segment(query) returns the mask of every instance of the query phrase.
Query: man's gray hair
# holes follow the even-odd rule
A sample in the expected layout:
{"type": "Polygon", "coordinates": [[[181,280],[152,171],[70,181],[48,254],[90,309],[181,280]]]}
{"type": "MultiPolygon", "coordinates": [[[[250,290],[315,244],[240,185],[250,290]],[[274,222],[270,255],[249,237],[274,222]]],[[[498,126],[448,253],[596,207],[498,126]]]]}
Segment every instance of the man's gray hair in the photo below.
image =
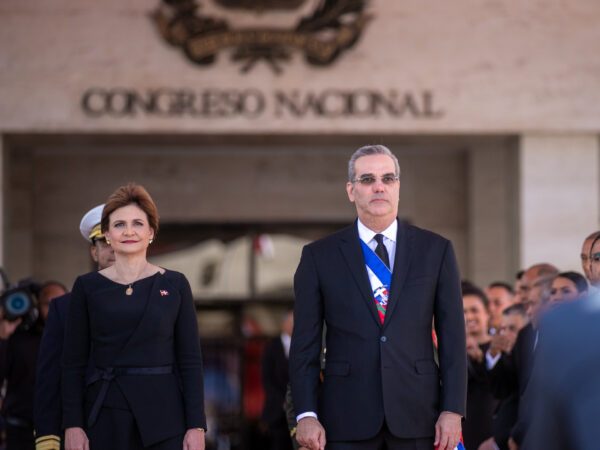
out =
{"type": "Polygon", "coordinates": [[[349,161],[348,166],[348,178],[350,182],[354,181],[356,176],[355,169],[355,164],[356,160],[363,156],[376,155],[381,154],[389,156],[393,160],[395,167],[395,175],[400,177],[400,166],[397,158],[386,146],[382,145],[368,145],[360,148],[354,152],[349,161]]]}

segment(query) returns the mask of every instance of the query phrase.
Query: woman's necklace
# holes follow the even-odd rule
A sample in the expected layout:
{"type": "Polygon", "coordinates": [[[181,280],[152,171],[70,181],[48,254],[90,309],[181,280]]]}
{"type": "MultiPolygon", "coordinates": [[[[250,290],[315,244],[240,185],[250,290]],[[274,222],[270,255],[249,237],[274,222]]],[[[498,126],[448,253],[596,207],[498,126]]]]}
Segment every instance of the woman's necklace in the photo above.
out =
{"type": "Polygon", "coordinates": [[[125,291],[125,293],[127,296],[131,296],[133,293],[133,285],[146,270],[148,266],[148,262],[146,262],[146,264],[142,270],[138,275],[134,281],[130,283],[129,284],[125,291]]]}

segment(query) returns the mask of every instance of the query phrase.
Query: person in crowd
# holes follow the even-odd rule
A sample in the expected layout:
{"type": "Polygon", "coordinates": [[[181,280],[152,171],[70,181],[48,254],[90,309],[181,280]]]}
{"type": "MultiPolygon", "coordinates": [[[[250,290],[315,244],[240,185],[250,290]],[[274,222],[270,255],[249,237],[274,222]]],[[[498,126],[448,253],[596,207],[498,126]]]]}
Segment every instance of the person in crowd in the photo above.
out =
{"type": "Polygon", "coordinates": [[[397,221],[400,186],[400,169],[398,161],[388,148],[380,145],[359,148],[349,160],[349,177],[346,187],[349,200],[355,204],[359,220],[341,231],[305,246],[294,279],[295,302],[294,327],[290,353],[290,373],[293,401],[298,420],[296,437],[300,444],[312,450],[369,449],[431,449],[435,444],[442,450],[454,449],[460,439],[462,418],[465,414],[467,366],[465,329],[458,269],[451,243],[438,235],[397,221]],[[324,322],[326,326],[327,361],[318,401],[320,366],[321,337],[324,322]],[[434,318],[439,347],[439,368],[435,361],[431,331],[434,318]]]}
{"type": "Polygon", "coordinates": [[[597,375],[600,370],[600,347],[596,344],[600,338],[600,296],[596,294],[584,300],[559,304],[545,315],[540,328],[540,336],[536,358],[531,378],[530,407],[530,425],[521,446],[522,450],[594,450],[598,448],[598,418],[600,414],[600,386],[597,375]]]}
{"type": "Polygon", "coordinates": [[[596,236],[591,240],[589,258],[588,271],[589,275],[588,278],[590,285],[596,288],[600,288],[600,231],[597,236],[596,236]]]}
{"type": "Polygon", "coordinates": [[[202,361],[196,315],[190,286],[184,275],[150,264],[146,258],[148,247],[156,237],[159,229],[158,211],[151,197],[142,186],[132,183],[119,187],[108,199],[102,212],[101,231],[114,252],[115,262],[111,267],[79,276],[73,287],[66,324],[63,354],[62,392],[66,450],[110,449],[115,450],[205,450],[204,438],[206,423],[203,401],[203,384],[202,361]]]}
{"type": "Polygon", "coordinates": [[[31,450],[35,449],[33,419],[34,389],[36,381],[36,361],[49,308],[55,298],[63,295],[66,291],[65,286],[56,281],[46,281],[40,288],[36,295],[37,299],[35,314],[13,320],[7,320],[4,315],[4,311],[0,311],[0,384],[6,381],[6,394],[2,403],[2,414],[5,420],[6,432],[6,450],[31,450]]]}
{"type": "Polygon", "coordinates": [[[475,449],[492,434],[492,417],[496,402],[491,392],[487,375],[484,356],[490,345],[490,337],[488,330],[490,315],[488,311],[488,299],[481,289],[471,284],[463,283],[462,292],[464,315],[467,335],[466,339],[468,359],[467,415],[463,425],[463,435],[465,447],[469,449],[475,449]]]}
{"type": "Polygon", "coordinates": [[[550,302],[552,303],[577,300],[588,295],[588,284],[584,276],[579,273],[571,271],[567,271],[558,274],[552,282],[550,296],[550,302]]]}
{"type": "Polygon", "coordinates": [[[583,242],[580,256],[582,268],[584,274],[587,280],[591,282],[590,265],[591,261],[590,258],[592,247],[593,242],[600,238],[600,231],[595,231],[586,237],[583,242]]]}
{"type": "MultiPolygon", "coordinates": [[[[512,428],[516,422],[518,410],[518,396],[516,392],[505,396],[501,396],[493,415],[492,422],[492,436],[490,437],[479,446],[479,450],[508,450],[508,442],[512,428]]],[[[506,355],[510,355],[520,330],[528,324],[529,320],[525,306],[519,303],[510,306],[503,311],[501,324],[498,333],[491,338],[489,350],[489,354],[493,357],[502,353],[506,355]]]]}
{"type": "MultiPolygon", "coordinates": [[[[518,397],[519,418],[521,416],[522,400],[530,378],[534,352],[537,342],[539,320],[549,301],[552,282],[559,272],[553,265],[545,263],[533,265],[526,270],[521,279],[521,291],[522,299],[521,303],[525,306],[530,323],[520,331],[512,351],[510,355],[502,354],[494,357],[488,352],[486,362],[490,376],[492,390],[498,398],[505,398],[515,393],[518,397]]],[[[522,439],[524,430],[518,419],[511,432],[511,437],[509,441],[509,448],[517,448],[522,439]]]]}
{"type": "MultiPolygon", "coordinates": [[[[62,406],[60,390],[61,370],[60,364],[63,346],[65,324],[70,292],[51,301],[37,359],[34,406],[34,421],[36,450],[60,450],[62,438],[62,406]]],[[[90,255],[99,270],[105,269],[114,263],[114,253],[111,246],[107,244],[100,228],[101,215],[104,205],[99,205],[87,212],[83,217],[80,223],[80,232],[89,244],[90,255]]]]}
{"type": "Polygon", "coordinates": [[[486,295],[489,301],[488,305],[488,309],[490,316],[490,320],[489,331],[490,335],[495,335],[499,329],[502,320],[503,312],[505,309],[513,304],[515,300],[515,293],[512,286],[508,283],[496,281],[488,285],[486,291],[486,295]]]}
{"type": "Polygon", "coordinates": [[[520,270],[516,273],[515,278],[514,288],[513,290],[514,294],[513,303],[519,303],[523,300],[522,299],[521,280],[525,272],[524,270],[520,270]]]}
{"type": "Polygon", "coordinates": [[[293,312],[289,311],[285,315],[281,325],[281,334],[269,342],[264,351],[262,361],[262,379],[265,396],[262,418],[267,427],[270,450],[292,450],[292,445],[284,408],[285,397],[289,379],[288,361],[293,325],[293,312]]]}

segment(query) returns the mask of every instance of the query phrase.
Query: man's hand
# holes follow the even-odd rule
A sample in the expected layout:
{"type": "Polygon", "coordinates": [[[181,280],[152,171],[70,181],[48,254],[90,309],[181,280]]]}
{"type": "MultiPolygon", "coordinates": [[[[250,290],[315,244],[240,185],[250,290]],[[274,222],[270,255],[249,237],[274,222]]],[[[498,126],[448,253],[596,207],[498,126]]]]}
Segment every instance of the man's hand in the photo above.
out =
{"type": "Polygon", "coordinates": [[[434,445],[439,450],[453,450],[457,445],[460,439],[461,433],[461,415],[447,411],[442,411],[435,426],[435,440],[434,445]]]}
{"type": "Polygon", "coordinates": [[[89,450],[89,442],[87,436],[85,432],[82,428],[78,427],[74,427],[65,429],[65,450],[89,450]]]}
{"type": "Polygon", "coordinates": [[[498,334],[493,336],[490,342],[490,346],[489,350],[492,357],[494,357],[500,353],[500,352],[509,353],[511,352],[513,344],[514,344],[511,339],[504,335],[498,334]]]}
{"type": "Polygon", "coordinates": [[[183,450],[205,450],[205,433],[203,430],[196,428],[186,430],[183,442],[183,450]]]}
{"type": "Polygon", "coordinates": [[[476,340],[472,337],[468,335],[466,342],[466,348],[468,356],[473,360],[482,363],[484,355],[476,340]]]}
{"type": "Polygon", "coordinates": [[[311,450],[324,450],[326,442],[325,430],[317,419],[313,417],[304,417],[297,423],[296,439],[301,446],[311,450]]]}
{"type": "Polygon", "coordinates": [[[478,450],[499,450],[499,448],[495,441],[493,437],[490,437],[479,445],[478,450]]]}

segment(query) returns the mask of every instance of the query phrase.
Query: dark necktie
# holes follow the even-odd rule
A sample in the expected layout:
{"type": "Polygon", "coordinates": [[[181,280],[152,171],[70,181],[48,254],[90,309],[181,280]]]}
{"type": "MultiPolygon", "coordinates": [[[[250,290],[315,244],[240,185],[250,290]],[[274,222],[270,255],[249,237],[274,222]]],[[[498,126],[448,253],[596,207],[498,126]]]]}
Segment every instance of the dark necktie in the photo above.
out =
{"type": "Polygon", "coordinates": [[[377,255],[384,263],[390,269],[390,265],[388,252],[384,244],[383,240],[384,236],[381,234],[376,234],[373,238],[377,241],[377,245],[375,249],[375,252],[377,255]]]}

